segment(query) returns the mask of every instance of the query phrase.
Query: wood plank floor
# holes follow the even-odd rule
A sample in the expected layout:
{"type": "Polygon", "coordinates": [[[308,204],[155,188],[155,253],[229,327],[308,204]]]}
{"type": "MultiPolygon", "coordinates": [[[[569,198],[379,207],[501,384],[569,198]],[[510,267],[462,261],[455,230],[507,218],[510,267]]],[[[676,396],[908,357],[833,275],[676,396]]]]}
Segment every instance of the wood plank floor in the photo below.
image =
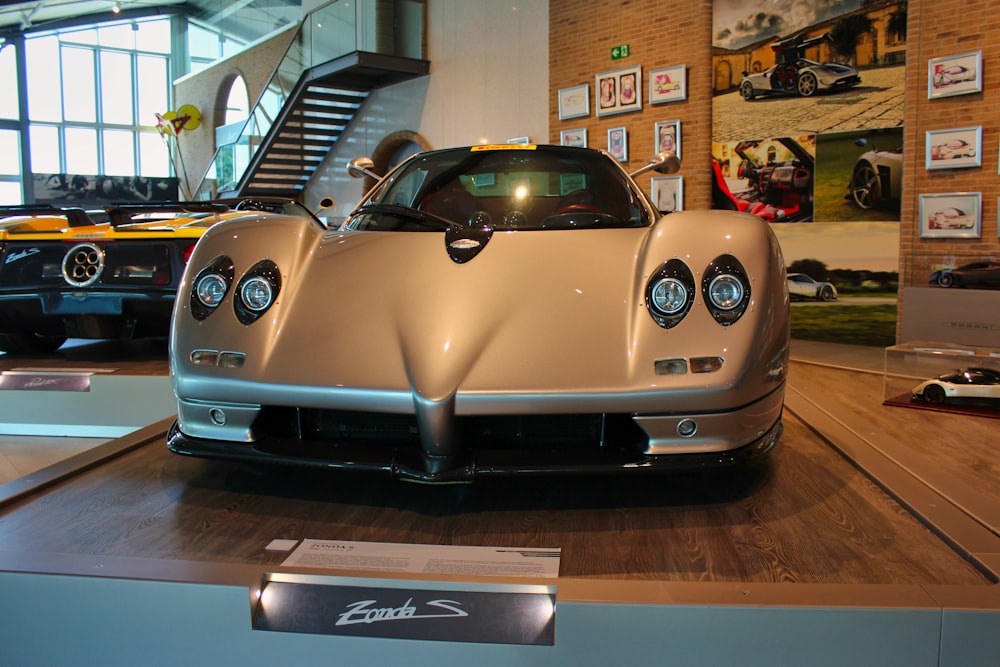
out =
{"type": "Polygon", "coordinates": [[[375,477],[265,468],[192,459],[170,454],[158,440],[29,498],[0,509],[0,550],[116,556],[273,565],[285,556],[264,551],[269,540],[311,538],[424,544],[561,547],[561,576],[624,580],[922,584],[986,584],[990,581],[791,415],[773,463],[754,474],[729,475],[493,480],[462,487],[426,487],[375,477]]]}

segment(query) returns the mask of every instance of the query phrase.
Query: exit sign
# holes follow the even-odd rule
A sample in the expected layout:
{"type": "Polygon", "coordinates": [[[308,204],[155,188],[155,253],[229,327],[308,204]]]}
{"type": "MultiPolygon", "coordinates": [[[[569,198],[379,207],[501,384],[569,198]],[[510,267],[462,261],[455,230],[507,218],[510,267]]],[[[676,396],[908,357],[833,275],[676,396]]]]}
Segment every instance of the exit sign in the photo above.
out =
{"type": "Polygon", "coordinates": [[[626,44],[622,45],[619,45],[611,48],[611,59],[615,60],[627,57],[630,55],[630,45],[626,44]]]}

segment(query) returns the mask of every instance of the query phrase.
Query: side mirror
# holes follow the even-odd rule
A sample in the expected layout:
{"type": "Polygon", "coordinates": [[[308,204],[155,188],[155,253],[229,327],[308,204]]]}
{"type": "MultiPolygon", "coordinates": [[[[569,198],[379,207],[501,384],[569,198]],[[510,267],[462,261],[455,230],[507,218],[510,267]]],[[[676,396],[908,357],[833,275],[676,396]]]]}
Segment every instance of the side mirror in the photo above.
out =
{"type": "Polygon", "coordinates": [[[317,216],[320,212],[333,206],[335,202],[334,198],[326,196],[320,199],[318,203],[318,208],[311,212],[317,216]]]}
{"type": "Polygon", "coordinates": [[[660,152],[652,157],[645,166],[629,175],[633,178],[650,171],[655,171],[662,174],[668,174],[675,173],[680,170],[681,163],[674,153],[670,152],[660,152]]]}
{"type": "Polygon", "coordinates": [[[865,138],[861,138],[857,140],[856,139],[855,145],[860,147],[864,147],[868,145],[869,141],[865,138]]]}
{"type": "Polygon", "coordinates": [[[367,157],[359,157],[350,161],[347,166],[347,171],[352,177],[357,178],[369,177],[377,180],[382,177],[373,171],[374,163],[372,159],[367,157]]]}

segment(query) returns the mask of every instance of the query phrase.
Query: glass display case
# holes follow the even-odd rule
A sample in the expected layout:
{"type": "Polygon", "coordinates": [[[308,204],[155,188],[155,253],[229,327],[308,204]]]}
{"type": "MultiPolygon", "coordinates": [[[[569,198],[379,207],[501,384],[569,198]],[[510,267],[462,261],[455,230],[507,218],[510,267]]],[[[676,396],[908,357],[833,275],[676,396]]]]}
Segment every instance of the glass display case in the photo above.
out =
{"type": "Polygon", "coordinates": [[[926,408],[1000,417],[1000,347],[969,346],[937,342],[914,341],[887,348],[885,353],[884,402],[889,405],[926,408]]]}

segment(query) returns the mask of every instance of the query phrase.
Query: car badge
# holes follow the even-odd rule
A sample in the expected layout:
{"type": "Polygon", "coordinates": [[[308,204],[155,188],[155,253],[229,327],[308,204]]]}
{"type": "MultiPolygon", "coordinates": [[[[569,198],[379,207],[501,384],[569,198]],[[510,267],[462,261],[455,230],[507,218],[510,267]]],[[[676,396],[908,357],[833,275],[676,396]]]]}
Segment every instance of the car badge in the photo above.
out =
{"type": "Polygon", "coordinates": [[[449,226],[445,234],[445,242],[449,256],[455,263],[462,264],[472,259],[485,248],[492,236],[493,230],[488,220],[474,217],[468,226],[454,224],[449,226]]]}

